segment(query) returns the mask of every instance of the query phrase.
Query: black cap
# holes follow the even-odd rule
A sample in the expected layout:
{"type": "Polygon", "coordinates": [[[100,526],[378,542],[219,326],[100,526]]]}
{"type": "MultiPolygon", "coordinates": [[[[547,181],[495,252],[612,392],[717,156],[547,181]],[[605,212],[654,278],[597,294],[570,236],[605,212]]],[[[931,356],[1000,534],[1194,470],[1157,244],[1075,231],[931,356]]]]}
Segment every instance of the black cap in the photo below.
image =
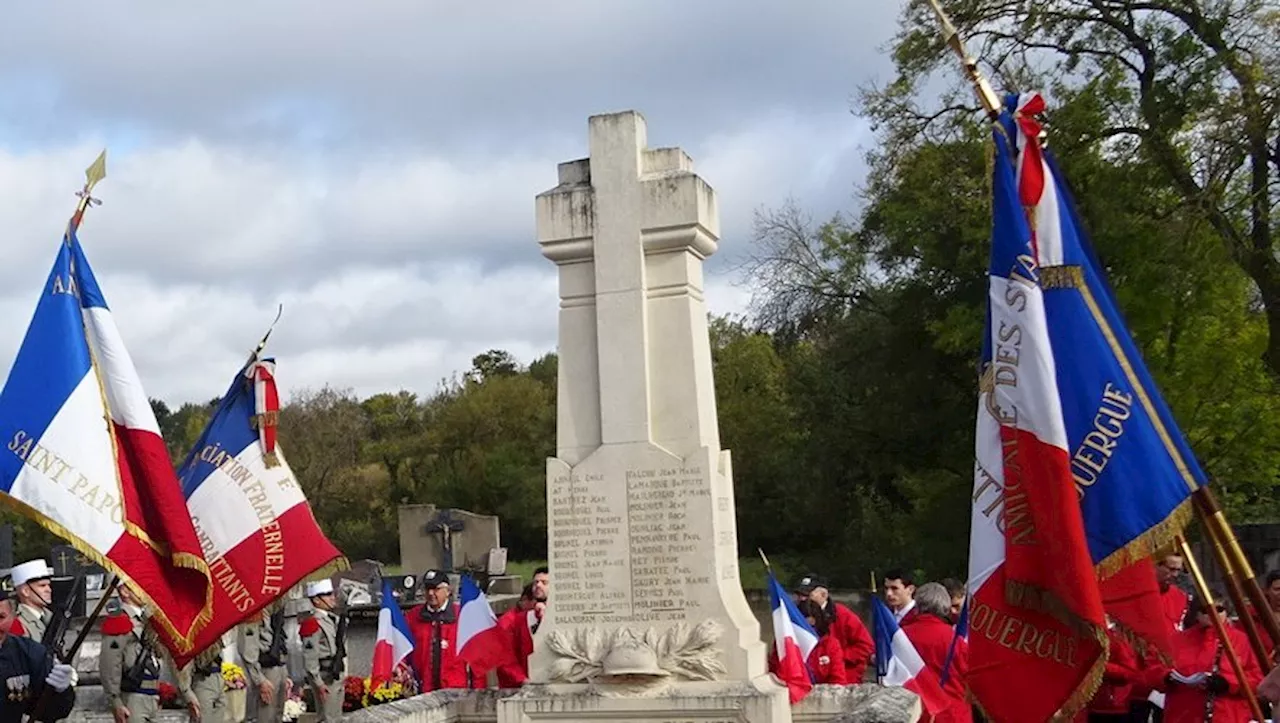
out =
{"type": "Polygon", "coordinates": [[[820,587],[827,588],[828,584],[825,579],[813,573],[809,573],[799,579],[795,588],[795,593],[803,595],[807,595],[815,589],[820,587]]]}
{"type": "Polygon", "coordinates": [[[443,585],[448,585],[450,581],[448,576],[444,571],[432,569],[426,571],[422,577],[421,583],[424,590],[434,589],[443,585]]]}

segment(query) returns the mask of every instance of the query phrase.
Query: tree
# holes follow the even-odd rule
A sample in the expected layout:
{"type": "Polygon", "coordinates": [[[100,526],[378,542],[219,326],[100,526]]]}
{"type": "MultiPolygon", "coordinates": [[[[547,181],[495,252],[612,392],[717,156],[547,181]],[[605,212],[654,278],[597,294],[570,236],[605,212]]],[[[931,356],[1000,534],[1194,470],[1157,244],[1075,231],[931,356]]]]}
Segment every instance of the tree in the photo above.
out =
{"type": "Polygon", "coordinates": [[[432,404],[426,435],[427,450],[420,474],[424,484],[418,498],[441,506],[462,507],[479,513],[500,515],[504,539],[516,559],[540,559],[546,555],[546,520],[545,461],[555,450],[555,388],[534,378],[529,372],[481,375],[481,382],[473,378],[442,392],[432,404]]]}
{"type": "MultiPolygon", "coordinates": [[[[1280,264],[1276,207],[1280,199],[1280,13],[1266,0],[1046,0],[1030,3],[995,0],[968,0],[953,7],[956,24],[987,63],[998,87],[1024,91],[1039,87],[1056,95],[1058,108],[1075,103],[1094,108],[1096,120],[1078,138],[1104,150],[1109,158],[1122,163],[1148,161],[1163,185],[1205,220],[1229,260],[1248,275],[1265,312],[1269,334],[1261,355],[1273,375],[1280,374],[1280,264]]],[[[893,148],[912,147],[924,139],[936,140],[933,130],[954,130],[954,122],[936,122],[972,107],[968,87],[953,88],[937,103],[921,102],[918,90],[941,65],[955,62],[942,45],[937,22],[925,0],[913,0],[895,44],[896,80],[884,89],[866,89],[860,106],[886,131],[893,148]]]]}
{"type": "Polygon", "coordinates": [[[338,547],[351,557],[358,551],[388,559],[397,555],[398,540],[394,536],[379,534],[372,540],[364,532],[395,529],[394,511],[386,508],[386,473],[366,468],[363,453],[370,436],[370,423],[359,401],[350,390],[339,390],[326,386],[317,391],[306,389],[293,392],[291,401],[281,409],[279,431],[280,444],[322,527],[338,547]],[[379,487],[368,488],[356,482],[378,481],[379,487]]]}
{"type": "Polygon", "coordinates": [[[483,381],[500,376],[511,376],[517,374],[519,370],[519,364],[511,354],[504,350],[490,350],[473,358],[472,362],[473,366],[470,375],[478,381],[483,381]]]}

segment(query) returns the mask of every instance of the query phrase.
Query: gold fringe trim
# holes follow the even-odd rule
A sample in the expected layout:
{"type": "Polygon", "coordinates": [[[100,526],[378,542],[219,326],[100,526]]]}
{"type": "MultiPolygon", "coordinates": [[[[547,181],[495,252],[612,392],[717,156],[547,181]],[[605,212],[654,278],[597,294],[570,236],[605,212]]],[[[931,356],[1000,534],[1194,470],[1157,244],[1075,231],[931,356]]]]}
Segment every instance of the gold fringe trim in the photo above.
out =
{"type": "Polygon", "coordinates": [[[1100,637],[1095,636],[1101,646],[1100,654],[1084,678],[1060,709],[1051,717],[1050,721],[1065,723],[1073,721],[1078,713],[1085,709],[1094,697],[1102,684],[1106,666],[1110,654],[1109,643],[1104,629],[1098,628],[1100,637]]]}
{"type": "Polygon", "coordinates": [[[1173,543],[1175,537],[1182,534],[1193,518],[1194,512],[1191,499],[1189,497],[1172,510],[1164,520],[1157,524],[1122,548],[1117,550],[1094,566],[1100,580],[1111,577],[1120,570],[1136,562],[1153,556],[1173,543]]]}
{"type": "MultiPolygon", "coordinates": [[[[159,614],[159,609],[154,600],[147,591],[134,583],[125,571],[95,548],[60,524],[19,500],[7,494],[0,494],[0,503],[11,510],[33,521],[52,534],[65,540],[81,554],[118,578],[132,590],[147,606],[151,613],[151,618],[164,628],[178,644],[185,644],[184,652],[192,646],[196,634],[212,617],[212,584],[208,588],[209,592],[206,596],[206,607],[202,612],[203,622],[197,620],[199,627],[193,624],[193,632],[188,639],[177,634],[176,629],[166,616],[159,614]]],[[[174,564],[180,566],[177,561],[175,556],[174,564]]],[[[202,565],[204,560],[197,558],[202,565]]]]}
{"type": "Polygon", "coordinates": [[[1040,278],[1040,285],[1043,290],[1078,289],[1084,285],[1082,268],[1077,265],[1064,265],[1060,266],[1048,266],[1039,268],[1040,278]]]}
{"type": "Polygon", "coordinates": [[[269,469],[277,467],[280,465],[279,457],[275,451],[264,453],[263,458],[265,468],[269,469]]]}
{"type": "MultiPolygon", "coordinates": [[[[213,617],[214,582],[206,561],[201,557],[187,553],[170,554],[128,517],[128,510],[124,505],[123,485],[118,465],[113,465],[117,494],[121,504],[125,532],[170,561],[175,567],[195,570],[205,578],[206,592],[204,605],[187,631],[181,634],[167,615],[163,613],[148,592],[133,582],[129,576],[82,540],[72,535],[63,527],[32,508],[21,505],[32,513],[27,515],[52,532],[68,540],[77,549],[104,568],[112,571],[152,609],[152,616],[183,653],[188,652],[194,644],[194,639],[213,617]]],[[[119,444],[110,413],[111,407],[106,391],[106,385],[96,353],[83,312],[80,316],[81,329],[97,384],[101,404],[105,413],[113,460],[119,460],[119,444]]],[[[73,255],[68,264],[73,278],[78,276],[73,255]]]]}
{"type": "Polygon", "coordinates": [[[1120,621],[1113,619],[1112,621],[1121,635],[1135,650],[1142,657],[1153,655],[1165,665],[1172,665],[1172,659],[1161,649],[1153,645],[1146,639],[1120,621]]]}
{"type": "Polygon", "coordinates": [[[1005,584],[1006,601],[1015,606],[1047,614],[1066,625],[1077,634],[1094,640],[1100,647],[1100,654],[1080,683],[1054,715],[1051,721],[1072,721],[1075,715],[1086,707],[1101,685],[1110,650],[1105,627],[1088,622],[1074,613],[1055,595],[1041,588],[1008,579],[1005,584]]]}

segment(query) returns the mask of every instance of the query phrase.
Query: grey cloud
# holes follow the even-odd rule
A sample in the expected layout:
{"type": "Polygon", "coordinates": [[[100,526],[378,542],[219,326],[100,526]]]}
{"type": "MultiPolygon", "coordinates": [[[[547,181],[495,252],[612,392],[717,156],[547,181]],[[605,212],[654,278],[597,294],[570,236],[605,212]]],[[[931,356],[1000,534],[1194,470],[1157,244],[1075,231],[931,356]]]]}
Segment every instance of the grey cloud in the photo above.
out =
{"type": "Polygon", "coordinates": [[[513,3],[502,14],[442,3],[390,0],[362,5],[274,0],[257,6],[132,3],[127,11],[97,2],[14,6],[0,34],[0,224],[6,261],[0,272],[0,363],[13,358],[49,267],[82,170],[103,145],[111,145],[108,178],[81,235],[149,392],[173,402],[206,399],[220,393],[282,300],[287,311],[272,341],[285,387],[351,386],[362,394],[405,387],[426,395],[487,348],[507,348],[525,362],[555,347],[556,273],[534,243],[534,195],[555,185],[556,163],[586,155],[587,115],[632,107],[646,113],[651,145],[680,145],[719,193],[723,238],[705,273],[709,307],[716,313],[741,311],[750,295],[731,269],[750,244],[751,212],[794,196],[820,217],[849,207],[869,129],[846,108],[849,92],[884,62],[875,47],[889,36],[896,7],[880,3],[682,1],[513,3]]]}
{"type": "Polygon", "coordinates": [[[878,47],[892,31],[899,5],[882,2],[686,0],[605,3],[589,0],[464,5],[403,0],[318,4],[281,0],[249,5],[226,3],[195,6],[142,1],[121,7],[90,1],[14,6],[0,43],[0,65],[14,82],[40,78],[48,84],[33,119],[44,130],[66,133],[96,122],[135,123],[179,138],[194,130],[209,138],[259,144],[297,138],[349,149],[414,144],[464,153],[483,149],[477,138],[510,133],[531,144],[587,115],[641,105],[655,113],[688,115],[687,131],[700,134],[738,119],[744,106],[765,99],[809,112],[843,107],[852,88],[870,73],[889,68],[878,47]]]}

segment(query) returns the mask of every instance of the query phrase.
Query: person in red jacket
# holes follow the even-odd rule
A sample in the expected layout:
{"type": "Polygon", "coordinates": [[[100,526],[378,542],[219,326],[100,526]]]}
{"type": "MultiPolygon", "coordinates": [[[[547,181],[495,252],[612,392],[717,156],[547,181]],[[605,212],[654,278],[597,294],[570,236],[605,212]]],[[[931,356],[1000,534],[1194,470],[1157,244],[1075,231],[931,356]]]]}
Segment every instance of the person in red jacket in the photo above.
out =
{"type": "Polygon", "coordinates": [[[845,679],[849,684],[862,683],[866,670],[875,653],[875,644],[870,634],[860,618],[846,606],[831,600],[826,580],[813,573],[800,578],[794,592],[798,601],[811,600],[819,605],[830,625],[830,633],[839,643],[845,666],[845,679]]]}
{"type": "MultiPolygon", "coordinates": [[[[796,604],[798,609],[818,635],[818,642],[808,657],[807,664],[811,680],[816,684],[844,685],[848,683],[840,643],[830,632],[831,621],[818,603],[807,599],[796,604]]],[[[775,646],[769,645],[768,668],[770,672],[777,674],[779,664],[775,646]]]]}
{"type": "Polygon", "coordinates": [[[1131,709],[1131,694],[1135,683],[1141,673],[1134,650],[1122,633],[1116,629],[1114,622],[1108,617],[1108,637],[1110,645],[1110,653],[1106,666],[1102,683],[1087,709],[1088,723],[1126,723],[1133,720],[1131,709]]]}
{"type": "Polygon", "coordinates": [[[1215,590],[1213,603],[1206,604],[1199,600],[1193,601],[1182,630],[1175,635],[1173,646],[1173,663],[1171,667],[1159,666],[1148,674],[1150,686],[1166,693],[1163,723],[1203,723],[1211,719],[1215,723],[1247,723],[1252,718],[1243,690],[1244,685],[1256,690],[1262,679],[1261,669],[1245,634],[1234,626],[1226,625],[1226,634],[1244,670],[1244,681],[1237,679],[1210,615],[1217,615],[1226,623],[1226,606],[1222,595],[1215,590]]]}
{"type": "Polygon", "coordinates": [[[539,586],[535,583],[531,583],[523,589],[519,603],[499,618],[498,625],[509,635],[510,643],[515,653],[515,662],[500,666],[496,670],[497,681],[500,688],[516,688],[521,686],[528,680],[528,659],[533,651],[533,636],[541,622],[546,603],[545,596],[540,600],[536,598],[540,594],[545,594],[546,586],[539,586]]]}
{"type": "Polygon", "coordinates": [[[450,599],[451,590],[448,575],[441,570],[428,570],[421,578],[427,601],[409,610],[406,616],[414,641],[414,649],[411,655],[412,664],[418,676],[420,692],[425,693],[446,688],[471,688],[473,683],[468,667],[457,655],[456,647],[458,608],[450,599]]]}
{"type": "Polygon", "coordinates": [[[946,708],[940,711],[925,712],[920,719],[923,723],[972,723],[972,712],[967,696],[968,652],[967,643],[963,638],[956,640],[954,628],[949,621],[951,606],[951,594],[942,584],[933,582],[922,585],[914,591],[914,605],[911,614],[905,616],[900,626],[929,670],[942,681],[944,666],[948,666],[943,691],[950,703],[946,708]],[[954,640],[955,652],[951,653],[954,640]]]}
{"type": "Polygon", "coordinates": [[[1177,584],[1178,579],[1183,575],[1184,561],[1181,555],[1174,554],[1166,556],[1155,564],[1155,568],[1158,587],[1162,605],[1166,619],[1174,630],[1181,630],[1191,599],[1177,584]]]}

